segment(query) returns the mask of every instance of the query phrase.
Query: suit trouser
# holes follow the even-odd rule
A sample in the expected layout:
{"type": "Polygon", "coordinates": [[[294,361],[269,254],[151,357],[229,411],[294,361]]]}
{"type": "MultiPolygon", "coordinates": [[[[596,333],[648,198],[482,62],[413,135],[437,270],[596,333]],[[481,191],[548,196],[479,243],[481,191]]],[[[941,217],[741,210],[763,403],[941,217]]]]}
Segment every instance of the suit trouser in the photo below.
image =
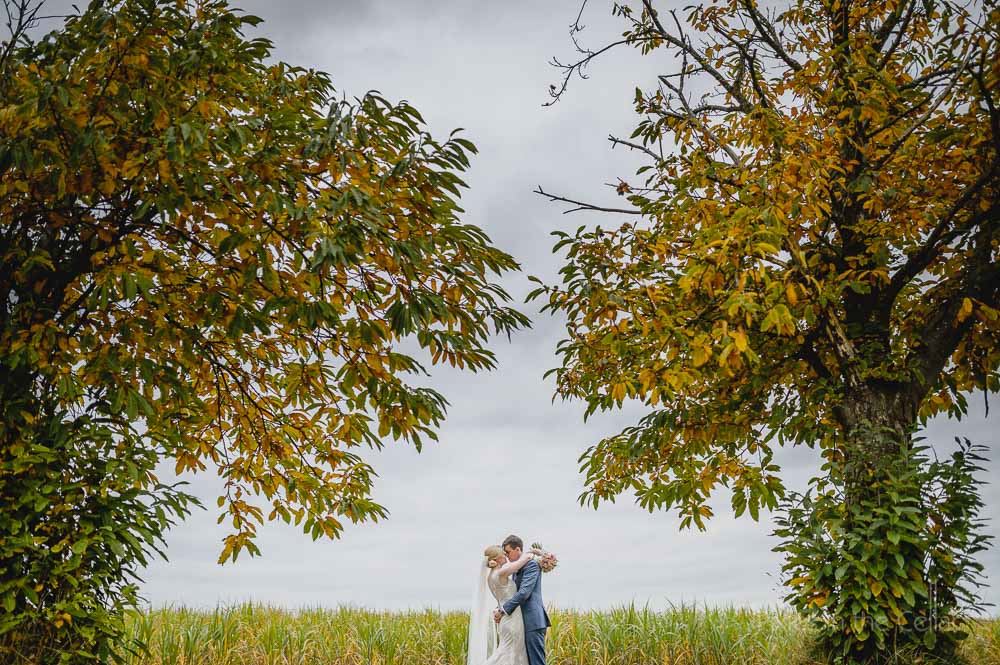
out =
{"type": "Polygon", "coordinates": [[[545,665],[546,661],[545,650],[545,644],[546,628],[541,629],[526,631],[525,636],[525,645],[530,665],[545,665]]]}

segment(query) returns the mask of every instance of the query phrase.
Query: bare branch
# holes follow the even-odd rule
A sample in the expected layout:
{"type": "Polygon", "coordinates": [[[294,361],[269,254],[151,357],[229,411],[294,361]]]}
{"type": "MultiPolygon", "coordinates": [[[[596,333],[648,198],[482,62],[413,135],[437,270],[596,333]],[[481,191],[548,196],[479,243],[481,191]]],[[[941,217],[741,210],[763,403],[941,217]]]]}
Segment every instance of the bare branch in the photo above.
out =
{"type": "MultiPolygon", "coordinates": [[[[916,0],[901,0],[897,6],[886,19],[875,35],[874,44],[875,50],[880,51],[905,13],[911,13],[916,3],[916,0]]],[[[897,39],[905,30],[905,23],[897,34],[897,39]]]]}
{"type": "MultiPolygon", "coordinates": [[[[897,30],[893,41],[885,52],[880,61],[877,69],[881,70],[887,65],[901,42],[908,28],[914,14],[917,4],[916,0],[911,0],[905,16],[902,23],[897,30]]],[[[880,41],[877,48],[881,48],[885,41],[880,41]]],[[[886,38],[889,36],[887,32],[886,38]]]]}
{"type": "Polygon", "coordinates": [[[632,40],[626,39],[622,39],[609,44],[597,51],[584,50],[585,57],[574,63],[568,64],[564,64],[553,58],[550,64],[565,71],[561,85],[557,87],[555,84],[550,85],[549,93],[552,98],[549,102],[544,103],[543,106],[550,106],[556,103],[561,97],[566,90],[574,72],[578,74],[581,79],[586,79],[587,75],[583,71],[589,62],[598,56],[608,51],[617,46],[628,43],[632,40]]]}
{"type": "Polygon", "coordinates": [[[617,213],[621,214],[642,215],[641,211],[633,209],[625,209],[600,206],[547,193],[539,186],[533,192],[548,198],[551,201],[557,201],[571,204],[578,207],[568,209],[562,213],[565,214],[581,210],[617,213]]]}
{"type": "Polygon", "coordinates": [[[660,20],[657,11],[652,7],[651,0],[643,0],[643,4],[659,37],[668,43],[680,49],[684,53],[690,56],[702,69],[713,77],[731,97],[739,102],[741,106],[748,109],[752,107],[749,101],[738,88],[734,86],[733,82],[716,69],[701,52],[696,49],[684,35],[679,38],[666,30],[660,20]]]}
{"type": "Polygon", "coordinates": [[[732,166],[742,166],[742,161],[738,154],[727,143],[723,142],[713,130],[696,114],[692,110],[688,102],[681,86],[674,84],[664,77],[660,77],[660,82],[673,92],[682,105],[685,111],[684,118],[690,121],[702,130],[703,133],[711,139],[719,149],[723,149],[733,162],[732,166]]]}
{"type": "Polygon", "coordinates": [[[757,9],[755,0],[742,0],[742,4],[749,15],[757,30],[764,42],[774,51],[775,55],[788,65],[791,69],[797,72],[802,69],[802,65],[789,55],[781,45],[780,39],[774,30],[773,25],[757,9]]]}
{"type": "Polygon", "coordinates": [[[40,18],[38,14],[45,0],[3,0],[3,5],[6,16],[6,25],[9,35],[9,39],[3,43],[0,52],[0,73],[5,70],[11,55],[17,47],[26,37],[27,31],[34,26],[40,18]],[[38,3],[33,5],[33,1],[38,3]]]}
{"type": "Polygon", "coordinates": [[[833,372],[828,368],[816,349],[815,345],[822,333],[821,328],[817,327],[811,330],[806,336],[795,357],[800,358],[806,362],[821,379],[829,380],[833,378],[833,372]]]}
{"type": "Polygon", "coordinates": [[[646,146],[626,140],[621,139],[609,134],[608,139],[614,147],[620,144],[633,149],[638,150],[646,154],[658,162],[663,160],[663,154],[657,154],[646,146]]]}

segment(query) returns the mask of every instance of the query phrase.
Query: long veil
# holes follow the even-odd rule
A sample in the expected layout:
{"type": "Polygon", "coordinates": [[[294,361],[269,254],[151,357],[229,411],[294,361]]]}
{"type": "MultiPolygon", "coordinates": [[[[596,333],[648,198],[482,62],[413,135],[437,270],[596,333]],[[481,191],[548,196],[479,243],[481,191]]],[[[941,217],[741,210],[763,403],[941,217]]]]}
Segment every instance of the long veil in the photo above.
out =
{"type": "Polygon", "coordinates": [[[488,576],[491,570],[486,564],[485,558],[480,559],[477,587],[471,610],[468,637],[468,646],[467,665],[481,665],[487,660],[494,650],[496,642],[496,633],[492,612],[496,608],[496,604],[488,587],[488,576]]]}

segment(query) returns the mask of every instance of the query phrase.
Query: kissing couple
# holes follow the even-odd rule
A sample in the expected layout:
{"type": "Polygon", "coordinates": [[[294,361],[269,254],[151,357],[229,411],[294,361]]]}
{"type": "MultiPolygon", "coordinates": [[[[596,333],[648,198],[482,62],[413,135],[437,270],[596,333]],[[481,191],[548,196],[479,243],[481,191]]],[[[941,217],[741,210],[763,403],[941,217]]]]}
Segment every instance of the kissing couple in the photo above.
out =
{"type": "Polygon", "coordinates": [[[512,534],[499,545],[486,546],[478,575],[479,581],[470,619],[467,665],[546,665],[545,634],[551,623],[544,607],[541,588],[542,561],[555,561],[553,556],[537,547],[525,552],[522,539],[512,534]]]}

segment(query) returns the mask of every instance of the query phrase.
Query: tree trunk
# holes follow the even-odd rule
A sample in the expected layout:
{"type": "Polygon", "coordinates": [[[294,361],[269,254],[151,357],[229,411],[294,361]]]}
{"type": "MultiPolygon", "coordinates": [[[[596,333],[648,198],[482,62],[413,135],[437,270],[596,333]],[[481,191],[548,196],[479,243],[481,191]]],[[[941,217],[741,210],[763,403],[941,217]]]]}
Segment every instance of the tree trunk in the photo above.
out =
{"type": "Polygon", "coordinates": [[[902,386],[882,386],[867,384],[849,394],[837,411],[845,435],[843,467],[846,501],[850,504],[867,496],[873,484],[882,479],[902,458],[904,453],[910,449],[914,430],[917,420],[918,400],[914,400],[902,386]]]}

